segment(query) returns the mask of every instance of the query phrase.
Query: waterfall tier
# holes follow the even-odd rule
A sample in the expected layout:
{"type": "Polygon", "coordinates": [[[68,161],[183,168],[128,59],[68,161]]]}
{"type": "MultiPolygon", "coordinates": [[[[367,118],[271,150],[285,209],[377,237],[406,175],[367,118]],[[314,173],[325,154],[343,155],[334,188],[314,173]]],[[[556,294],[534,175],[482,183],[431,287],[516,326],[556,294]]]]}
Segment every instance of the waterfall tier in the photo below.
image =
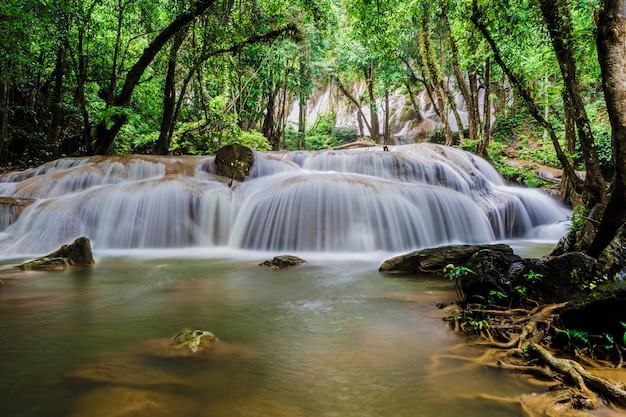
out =
{"type": "Polygon", "coordinates": [[[341,150],[258,153],[249,180],[238,184],[214,175],[214,157],[111,156],[61,159],[36,168],[0,176],[0,254],[47,253],[79,236],[89,236],[95,249],[208,247],[226,247],[251,250],[340,252],[403,251],[449,243],[482,243],[497,240],[521,238],[556,240],[565,233],[567,209],[537,190],[507,186],[487,162],[467,152],[443,146],[424,143],[391,147],[388,153],[377,147],[341,150]]]}

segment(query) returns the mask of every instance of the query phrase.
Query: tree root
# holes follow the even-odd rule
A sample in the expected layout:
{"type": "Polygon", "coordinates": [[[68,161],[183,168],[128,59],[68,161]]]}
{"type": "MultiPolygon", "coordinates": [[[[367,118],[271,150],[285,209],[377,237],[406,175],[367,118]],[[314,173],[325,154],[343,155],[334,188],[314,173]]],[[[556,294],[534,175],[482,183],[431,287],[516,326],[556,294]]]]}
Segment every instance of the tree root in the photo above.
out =
{"type": "MultiPolygon", "coordinates": [[[[520,406],[525,416],[532,417],[569,416],[573,417],[590,416],[579,409],[597,409],[604,404],[612,409],[623,411],[626,407],[626,383],[599,376],[588,371],[579,361],[589,368],[602,369],[616,369],[615,364],[607,365],[605,361],[579,356],[576,360],[556,357],[548,349],[551,338],[559,330],[552,324],[565,303],[538,306],[529,311],[521,309],[509,310],[501,310],[497,308],[480,308],[470,306],[453,318],[455,330],[474,333],[477,337],[472,345],[488,347],[482,356],[470,358],[452,354],[436,356],[433,371],[443,359],[461,360],[468,362],[460,368],[480,364],[523,373],[539,380],[559,382],[558,388],[541,395],[523,396],[515,400],[505,399],[514,402],[520,406]],[[476,328],[476,323],[480,323],[480,327],[476,328]]],[[[619,358],[618,368],[622,368],[624,347],[616,346],[619,358]]],[[[447,370],[443,373],[453,372],[456,370],[447,370]]]]}
{"type": "Polygon", "coordinates": [[[548,350],[537,344],[533,344],[529,346],[529,353],[537,356],[548,366],[554,371],[569,380],[568,382],[581,392],[582,395],[590,401],[588,408],[593,409],[598,408],[599,404],[599,400],[594,393],[594,391],[603,399],[609,403],[621,407],[626,407],[626,386],[623,382],[610,380],[590,373],[583,368],[579,363],[569,359],[562,359],[554,357],[548,350]]]}

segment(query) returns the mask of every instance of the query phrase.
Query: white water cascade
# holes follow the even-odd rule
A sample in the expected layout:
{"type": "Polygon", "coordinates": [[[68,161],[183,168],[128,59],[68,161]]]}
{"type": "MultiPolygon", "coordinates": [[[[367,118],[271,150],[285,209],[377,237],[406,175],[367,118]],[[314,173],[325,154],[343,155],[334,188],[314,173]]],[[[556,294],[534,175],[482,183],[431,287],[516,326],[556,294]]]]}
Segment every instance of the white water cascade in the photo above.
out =
{"type": "Polygon", "coordinates": [[[516,238],[557,240],[565,233],[568,210],[538,190],[507,186],[487,162],[467,152],[443,146],[423,143],[390,147],[389,153],[379,147],[339,150],[258,153],[249,180],[229,186],[228,180],[214,175],[214,157],[172,157],[140,156],[68,158],[52,162],[33,169],[0,176],[0,255],[35,254],[50,252],[80,236],[89,236],[95,249],[215,247],[267,251],[367,252],[374,251],[398,252],[450,243],[482,243],[516,238]],[[16,200],[29,202],[23,209],[15,210],[16,200]]]}

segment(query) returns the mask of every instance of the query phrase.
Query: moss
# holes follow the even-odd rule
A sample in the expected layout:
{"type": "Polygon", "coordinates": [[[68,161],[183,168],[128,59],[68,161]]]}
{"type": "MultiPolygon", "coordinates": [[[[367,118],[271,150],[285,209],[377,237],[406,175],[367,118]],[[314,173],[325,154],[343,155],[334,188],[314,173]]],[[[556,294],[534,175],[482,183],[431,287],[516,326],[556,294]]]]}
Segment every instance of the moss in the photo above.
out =
{"type": "Polygon", "coordinates": [[[70,266],[65,258],[58,257],[50,258],[45,257],[43,258],[39,258],[32,261],[27,262],[19,266],[20,269],[25,270],[57,270],[66,269],[70,266]]]}
{"type": "Polygon", "coordinates": [[[211,332],[200,330],[193,330],[185,329],[173,338],[172,345],[173,349],[185,353],[193,353],[193,354],[206,352],[214,346],[216,338],[211,332]]]}

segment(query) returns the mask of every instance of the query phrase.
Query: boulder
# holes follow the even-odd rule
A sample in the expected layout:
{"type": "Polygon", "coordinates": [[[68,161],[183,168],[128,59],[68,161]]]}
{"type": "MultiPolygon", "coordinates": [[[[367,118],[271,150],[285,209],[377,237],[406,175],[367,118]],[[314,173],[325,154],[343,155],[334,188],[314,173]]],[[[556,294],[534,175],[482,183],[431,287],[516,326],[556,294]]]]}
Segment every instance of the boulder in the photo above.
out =
{"type": "MultiPolygon", "coordinates": [[[[478,302],[483,299],[487,299],[489,295],[492,291],[508,294],[510,285],[510,282],[508,278],[511,265],[523,261],[516,255],[498,250],[486,249],[481,249],[473,254],[463,265],[473,271],[473,274],[468,274],[462,277],[459,284],[465,296],[465,302],[478,302]]],[[[493,303],[498,300],[492,300],[493,303]]]]}
{"type": "Polygon", "coordinates": [[[85,237],[79,237],[73,243],[64,245],[56,251],[45,256],[23,263],[17,267],[23,270],[45,270],[64,269],[77,266],[82,267],[89,267],[94,265],[91,246],[89,239],[85,237]]]}
{"type": "Polygon", "coordinates": [[[261,266],[273,268],[282,268],[294,266],[299,264],[306,263],[306,261],[296,256],[290,255],[284,255],[280,256],[276,256],[271,260],[267,260],[258,265],[261,266]]]}
{"type": "Polygon", "coordinates": [[[236,143],[234,144],[225,146],[219,149],[215,156],[216,170],[217,175],[229,178],[232,180],[243,181],[247,178],[255,161],[255,157],[254,153],[251,149],[236,143]]]}
{"type": "Polygon", "coordinates": [[[592,290],[582,291],[577,294],[561,309],[560,316],[565,328],[587,331],[591,334],[601,335],[605,333],[610,334],[621,343],[626,332],[626,327],[621,323],[626,323],[626,283],[622,281],[610,281],[602,283],[592,290]]]}
{"type": "Polygon", "coordinates": [[[550,256],[542,258],[528,258],[524,259],[494,251],[484,249],[474,254],[464,265],[476,273],[462,277],[460,284],[466,297],[466,301],[477,301],[476,297],[487,299],[490,292],[494,291],[506,294],[507,298],[501,300],[504,305],[510,303],[510,296],[519,299],[525,297],[543,303],[557,303],[567,301],[575,294],[582,290],[587,283],[594,279],[596,260],[589,256],[579,252],[568,253],[558,256],[550,256]]]}
{"type": "Polygon", "coordinates": [[[390,273],[417,274],[421,272],[430,273],[441,273],[447,264],[453,264],[458,266],[465,265],[474,254],[482,250],[488,250],[501,253],[504,258],[517,259],[511,247],[505,244],[488,244],[484,245],[452,245],[423,249],[398,256],[384,261],[379,268],[379,272],[390,273]]]}
{"type": "MultiPolygon", "coordinates": [[[[566,301],[576,294],[583,290],[586,284],[592,281],[595,277],[597,261],[592,257],[580,252],[571,252],[558,256],[548,257],[537,260],[535,268],[530,267],[526,273],[528,274],[532,270],[543,275],[543,279],[537,281],[533,288],[533,292],[529,293],[529,296],[543,303],[558,303],[566,301]]],[[[515,280],[518,284],[523,281],[515,280]]]]}

